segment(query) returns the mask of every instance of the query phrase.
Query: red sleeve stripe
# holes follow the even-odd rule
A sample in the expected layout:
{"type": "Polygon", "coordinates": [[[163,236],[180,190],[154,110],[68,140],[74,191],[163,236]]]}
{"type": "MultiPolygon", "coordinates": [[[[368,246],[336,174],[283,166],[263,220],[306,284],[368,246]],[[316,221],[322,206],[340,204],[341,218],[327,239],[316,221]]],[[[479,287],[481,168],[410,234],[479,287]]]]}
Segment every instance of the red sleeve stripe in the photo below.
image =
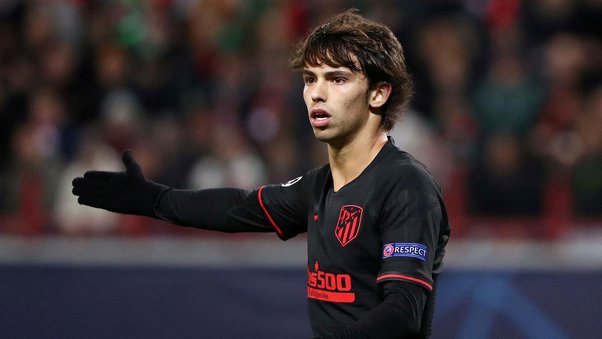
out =
{"type": "Polygon", "coordinates": [[[386,279],[398,279],[410,281],[418,283],[422,285],[428,289],[430,291],[434,290],[431,284],[420,279],[418,279],[413,277],[397,274],[386,274],[381,276],[377,277],[377,282],[379,282],[386,279]]]}
{"type": "Polygon", "coordinates": [[[259,189],[258,194],[258,198],[260,205],[268,219],[278,234],[281,238],[284,236],[282,231],[281,230],[277,225],[267,210],[263,202],[262,197],[262,192],[265,186],[263,186],[259,189]]]}

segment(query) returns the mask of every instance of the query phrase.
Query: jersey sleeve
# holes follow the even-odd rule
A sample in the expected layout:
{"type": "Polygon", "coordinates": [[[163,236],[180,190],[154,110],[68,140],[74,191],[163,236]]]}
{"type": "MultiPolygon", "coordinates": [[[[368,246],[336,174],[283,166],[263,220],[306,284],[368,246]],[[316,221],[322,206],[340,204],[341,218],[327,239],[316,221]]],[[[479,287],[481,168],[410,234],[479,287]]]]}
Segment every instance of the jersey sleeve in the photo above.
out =
{"type": "Polygon", "coordinates": [[[308,199],[306,191],[310,178],[303,176],[292,180],[284,184],[263,186],[256,193],[262,212],[268,220],[270,224],[276,231],[278,235],[281,239],[286,240],[307,231],[308,199]]]}
{"type": "Polygon", "coordinates": [[[393,185],[386,198],[385,207],[382,212],[380,225],[382,245],[381,262],[381,268],[377,277],[377,283],[392,280],[400,280],[416,284],[425,288],[429,291],[433,291],[433,268],[437,255],[439,236],[444,210],[438,189],[421,175],[415,176],[410,174],[409,178],[397,180],[393,185]]]}

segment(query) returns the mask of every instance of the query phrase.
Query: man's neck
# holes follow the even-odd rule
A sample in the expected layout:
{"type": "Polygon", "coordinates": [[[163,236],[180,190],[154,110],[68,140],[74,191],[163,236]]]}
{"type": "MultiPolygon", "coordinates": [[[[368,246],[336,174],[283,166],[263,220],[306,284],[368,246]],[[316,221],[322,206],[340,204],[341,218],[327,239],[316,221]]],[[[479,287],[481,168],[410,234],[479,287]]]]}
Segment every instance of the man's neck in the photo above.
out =
{"type": "Polygon", "coordinates": [[[328,150],[329,162],[333,179],[334,190],[337,191],[344,186],[358,177],[370,163],[371,163],[388,140],[386,132],[382,131],[373,136],[364,138],[356,138],[351,142],[340,147],[336,147],[332,145],[328,145],[328,150]]]}

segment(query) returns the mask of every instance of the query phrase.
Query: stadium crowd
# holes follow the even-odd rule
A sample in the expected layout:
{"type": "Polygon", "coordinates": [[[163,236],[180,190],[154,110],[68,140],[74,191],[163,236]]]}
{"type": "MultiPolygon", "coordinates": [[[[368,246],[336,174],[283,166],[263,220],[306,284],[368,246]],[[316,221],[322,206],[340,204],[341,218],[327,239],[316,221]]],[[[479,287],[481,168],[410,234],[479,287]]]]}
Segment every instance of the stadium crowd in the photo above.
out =
{"type": "Polygon", "coordinates": [[[309,29],[341,10],[352,7],[391,26],[405,48],[407,60],[415,81],[415,96],[402,121],[390,132],[397,143],[427,165],[442,183],[454,225],[464,222],[468,216],[528,218],[546,216],[564,224],[575,218],[602,218],[602,4],[601,0],[354,1],[234,0],[7,0],[0,2],[0,233],[96,235],[172,232],[160,222],[142,218],[122,216],[78,205],[71,191],[71,180],[89,169],[121,170],[121,151],[131,148],[150,179],[175,187],[202,188],[228,186],[251,188],[267,183],[284,182],[326,162],[325,147],[313,139],[301,95],[302,77],[289,71],[289,57],[296,41],[309,29]]]}

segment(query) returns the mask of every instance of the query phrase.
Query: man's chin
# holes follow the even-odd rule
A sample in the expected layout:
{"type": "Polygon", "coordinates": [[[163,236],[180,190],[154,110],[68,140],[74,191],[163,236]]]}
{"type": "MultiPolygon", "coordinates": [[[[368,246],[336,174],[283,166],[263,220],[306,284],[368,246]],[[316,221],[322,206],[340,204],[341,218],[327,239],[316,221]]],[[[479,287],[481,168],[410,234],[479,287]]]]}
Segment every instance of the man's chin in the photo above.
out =
{"type": "Polygon", "coordinates": [[[314,135],[317,140],[323,142],[327,143],[333,139],[333,136],[328,133],[324,131],[316,130],[314,128],[314,135]]]}
{"type": "Polygon", "coordinates": [[[336,147],[340,147],[341,145],[345,143],[345,138],[343,138],[339,135],[337,135],[333,133],[328,133],[325,131],[318,131],[314,130],[314,135],[317,140],[325,143],[336,148],[336,147]]]}

